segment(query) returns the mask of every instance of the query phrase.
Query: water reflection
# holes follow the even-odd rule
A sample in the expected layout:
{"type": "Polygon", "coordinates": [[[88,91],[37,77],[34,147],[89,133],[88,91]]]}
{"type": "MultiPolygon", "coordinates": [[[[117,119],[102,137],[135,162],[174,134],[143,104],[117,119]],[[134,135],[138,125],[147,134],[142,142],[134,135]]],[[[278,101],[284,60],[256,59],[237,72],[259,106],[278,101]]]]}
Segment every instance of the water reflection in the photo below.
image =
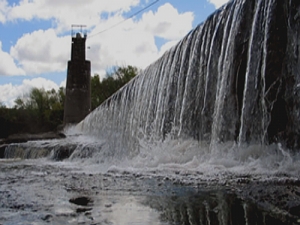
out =
{"type": "Polygon", "coordinates": [[[253,225],[293,224],[293,222],[284,216],[272,211],[268,212],[260,209],[257,205],[246,201],[238,197],[235,193],[230,193],[224,190],[218,190],[216,191],[201,191],[200,193],[175,196],[155,196],[148,197],[144,204],[149,205],[150,207],[160,211],[160,217],[161,221],[170,224],[195,225],[253,225]]]}

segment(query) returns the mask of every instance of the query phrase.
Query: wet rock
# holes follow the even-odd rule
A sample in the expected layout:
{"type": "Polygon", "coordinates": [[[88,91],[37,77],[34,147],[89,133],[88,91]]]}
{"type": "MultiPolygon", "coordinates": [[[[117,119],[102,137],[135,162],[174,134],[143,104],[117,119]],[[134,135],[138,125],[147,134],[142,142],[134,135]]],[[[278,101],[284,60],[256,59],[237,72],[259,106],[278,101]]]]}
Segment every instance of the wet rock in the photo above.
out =
{"type": "Polygon", "coordinates": [[[78,146],[74,145],[64,145],[66,146],[61,146],[57,149],[55,149],[53,155],[52,159],[60,161],[61,160],[65,160],[63,159],[69,158],[76,148],[78,146]]]}
{"type": "Polygon", "coordinates": [[[43,158],[47,157],[50,159],[57,161],[61,161],[65,159],[70,157],[76,149],[77,145],[73,144],[70,144],[66,143],[62,145],[57,145],[56,140],[52,141],[54,142],[50,141],[48,142],[32,141],[25,143],[14,143],[6,145],[2,148],[4,149],[2,151],[0,147],[0,157],[4,158],[9,158],[32,159],[43,158]],[[4,148],[7,147],[6,149],[4,148]]]}
{"type": "Polygon", "coordinates": [[[293,215],[297,216],[300,215],[300,202],[296,201],[298,202],[292,202],[288,204],[289,210],[289,212],[293,215]]]}
{"type": "Polygon", "coordinates": [[[8,138],[1,140],[0,144],[1,143],[5,144],[14,143],[24,143],[29,141],[38,140],[46,140],[57,139],[61,139],[66,137],[63,133],[51,132],[46,132],[48,133],[30,134],[26,133],[22,134],[18,134],[10,135],[8,138]]]}
{"type": "Polygon", "coordinates": [[[85,212],[90,211],[93,209],[91,208],[87,208],[83,207],[85,208],[77,208],[76,211],[77,213],[81,213],[85,212]]]}
{"type": "Polygon", "coordinates": [[[5,150],[8,145],[7,144],[4,144],[0,145],[0,158],[4,158],[4,156],[5,150]]]}
{"type": "Polygon", "coordinates": [[[80,197],[71,198],[69,201],[71,203],[82,206],[86,206],[93,201],[88,197],[82,196],[80,197]]]}
{"type": "Polygon", "coordinates": [[[44,216],[43,215],[41,219],[47,222],[51,222],[49,221],[54,217],[50,214],[48,214],[44,216]]]}
{"type": "Polygon", "coordinates": [[[109,203],[104,205],[106,206],[104,207],[108,208],[112,207],[112,204],[109,203]]]}

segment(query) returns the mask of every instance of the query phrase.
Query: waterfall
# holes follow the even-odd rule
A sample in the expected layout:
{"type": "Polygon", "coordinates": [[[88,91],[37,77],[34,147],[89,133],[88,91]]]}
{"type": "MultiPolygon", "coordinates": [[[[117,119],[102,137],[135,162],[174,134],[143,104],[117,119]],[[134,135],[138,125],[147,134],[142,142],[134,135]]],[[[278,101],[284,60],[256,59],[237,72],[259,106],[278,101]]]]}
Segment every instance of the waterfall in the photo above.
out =
{"type": "Polygon", "coordinates": [[[1,147],[4,159],[0,159],[0,212],[0,224],[181,224],[192,225],[263,224],[299,224],[300,220],[300,67],[300,0],[233,0],[214,13],[204,22],[188,33],[183,39],[75,126],[65,128],[65,138],[9,144],[1,147]]]}
{"type": "Polygon", "coordinates": [[[227,142],[231,142],[241,146],[252,144],[263,144],[280,143],[290,149],[298,149],[300,145],[299,135],[300,131],[300,59],[299,55],[300,35],[300,2],[296,0],[236,0],[228,3],[189,33],[176,45],[155,62],[150,65],[134,79],[91,113],[77,126],[83,133],[108,140],[110,147],[116,150],[118,154],[133,154],[138,150],[141,140],[151,143],[167,139],[176,140],[185,140],[192,139],[208,145],[212,151],[215,145],[227,142]]]}

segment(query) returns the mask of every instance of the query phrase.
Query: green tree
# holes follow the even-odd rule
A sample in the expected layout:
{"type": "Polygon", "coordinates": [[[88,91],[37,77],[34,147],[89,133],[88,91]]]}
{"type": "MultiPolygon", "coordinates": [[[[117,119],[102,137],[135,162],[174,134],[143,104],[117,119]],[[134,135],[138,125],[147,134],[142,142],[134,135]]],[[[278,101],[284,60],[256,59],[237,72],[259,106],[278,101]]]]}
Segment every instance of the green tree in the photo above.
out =
{"type": "Polygon", "coordinates": [[[101,89],[100,78],[98,74],[97,74],[91,78],[91,105],[92,109],[94,109],[99,105],[100,105],[103,100],[101,99],[103,98],[102,96],[101,89]]]}
{"type": "Polygon", "coordinates": [[[139,72],[138,68],[131,66],[122,66],[124,67],[119,67],[115,68],[112,72],[106,74],[106,76],[101,82],[99,75],[96,74],[91,80],[91,96],[92,110],[96,108],[97,107],[108,98],[137,75],[139,72]]]}
{"type": "Polygon", "coordinates": [[[118,78],[115,80],[118,80],[122,86],[132,79],[133,78],[139,73],[139,70],[135,67],[128,65],[130,66],[125,67],[121,67],[117,68],[113,75],[114,77],[114,75],[118,78]]]}
{"type": "Polygon", "coordinates": [[[65,89],[61,88],[57,91],[54,89],[46,91],[42,88],[41,89],[37,88],[33,88],[28,95],[23,96],[16,99],[14,108],[20,111],[23,111],[23,114],[26,115],[26,120],[25,118],[27,124],[31,124],[32,129],[38,131],[46,131],[55,129],[59,125],[63,123],[64,104],[65,94],[65,89]]]}
{"type": "Polygon", "coordinates": [[[33,88],[30,93],[29,105],[29,109],[35,109],[38,119],[39,117],[39,122],[42,124],[46,122],[46,115],[47,109],[48,111],[50,107],[49,102],[49,96],[47,92],[43,89],[33,88]]]}
{"type": "Polygon", "coordinates": [[[24,99],[20,97],[19,97],[13,102],[15,103],[14,108],[19,109],[24,109],[26,107],[25,104],[25,99],[24,99]]]}
{"type": "Polygon", "coordinates": [[[65,94],[65,90],[62,86],[57,92],[53,89],[52,90],[47,92],[48,96],[48,98],[49,106],[45,113],[46,113],[46,117],[51,126],[58,126],[58,125],[63,123],[64,108],[65,94]]]}

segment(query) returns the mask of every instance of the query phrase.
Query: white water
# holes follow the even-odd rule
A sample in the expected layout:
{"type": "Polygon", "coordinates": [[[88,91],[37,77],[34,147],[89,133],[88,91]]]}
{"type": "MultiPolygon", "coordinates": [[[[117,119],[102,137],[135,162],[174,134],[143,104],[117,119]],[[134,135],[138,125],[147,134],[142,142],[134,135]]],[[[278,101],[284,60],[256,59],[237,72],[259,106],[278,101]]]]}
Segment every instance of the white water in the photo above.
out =
{"type": "MultiPolygon", "coordinates": [[[[68,168],[94,174],[111,172],[119,174],[126,172],[148,176],[162,176],[188,183],[200,180],[218,182],[228,182],[228,180],[234,180],[240,177],[249,176],[253,179],[263,180],[299,179],[300,173],[300,154],[282,148],[281,144],[275,144],[267,146],[257,145],[250,145],[247,147],[243,147],[231,142],[215,145],[216,150],[211,151],[211,146],[194,140],[174,140],[166,138],[163,142],[152,143],[150,146],[147,142],[140,141],[139,146],[134,152],[134,154],[124,154],[123,149],[112,150],[110,145],[104,140],[97,138],[80,134],[73,135],[78,131],[72,128],[67,133],[70,135],[65,139],[48,141],[47,145],[54,150],[59,146],[77,145],[76,149],[70,157],[61,162],[52,162],[53,153],[48,154],[44,162],[57,165],[68,168]]],[[[28,142],[28,149],[40,145],[40,149],[45,146],[45,142],[28,142]]]]}
{"type": "Polygon", "coordinates": [[[69,168],[79,169],[84,172],[91,173],[105,173],[110,172],[121,173],[126,172],[155,176],[162,176],[171,177],[188,182],[195,180],[211,180],[223,182],[237,177],[246,176],[261,180],[270,179],[300,179],[300,156],[299,152],[291,151],[282,148],[281,144],[263,145],[255,145],[241,146],[233,142],[228,142],[214,145],[214,150],[209,144],[191,139],[185,140],[166,138],[163,142],[159,141],[150,143],[141,139],[135,150],[127,154],[123,149],[112,149],[110,143],[97,137],[89,136],[79,133],[77,127],[72,127],[66,130],[67,136],[65,139],[44,141],[34,141],[23,144],[21,149],[13,145],[6,150],[6,158],[38,158],[47,164],[54,164],[69,168]],[[65,159],[61,162],[50,162],[55,159],[54,154],[63,146],[77,146],[69,158],[65,159]]]}

